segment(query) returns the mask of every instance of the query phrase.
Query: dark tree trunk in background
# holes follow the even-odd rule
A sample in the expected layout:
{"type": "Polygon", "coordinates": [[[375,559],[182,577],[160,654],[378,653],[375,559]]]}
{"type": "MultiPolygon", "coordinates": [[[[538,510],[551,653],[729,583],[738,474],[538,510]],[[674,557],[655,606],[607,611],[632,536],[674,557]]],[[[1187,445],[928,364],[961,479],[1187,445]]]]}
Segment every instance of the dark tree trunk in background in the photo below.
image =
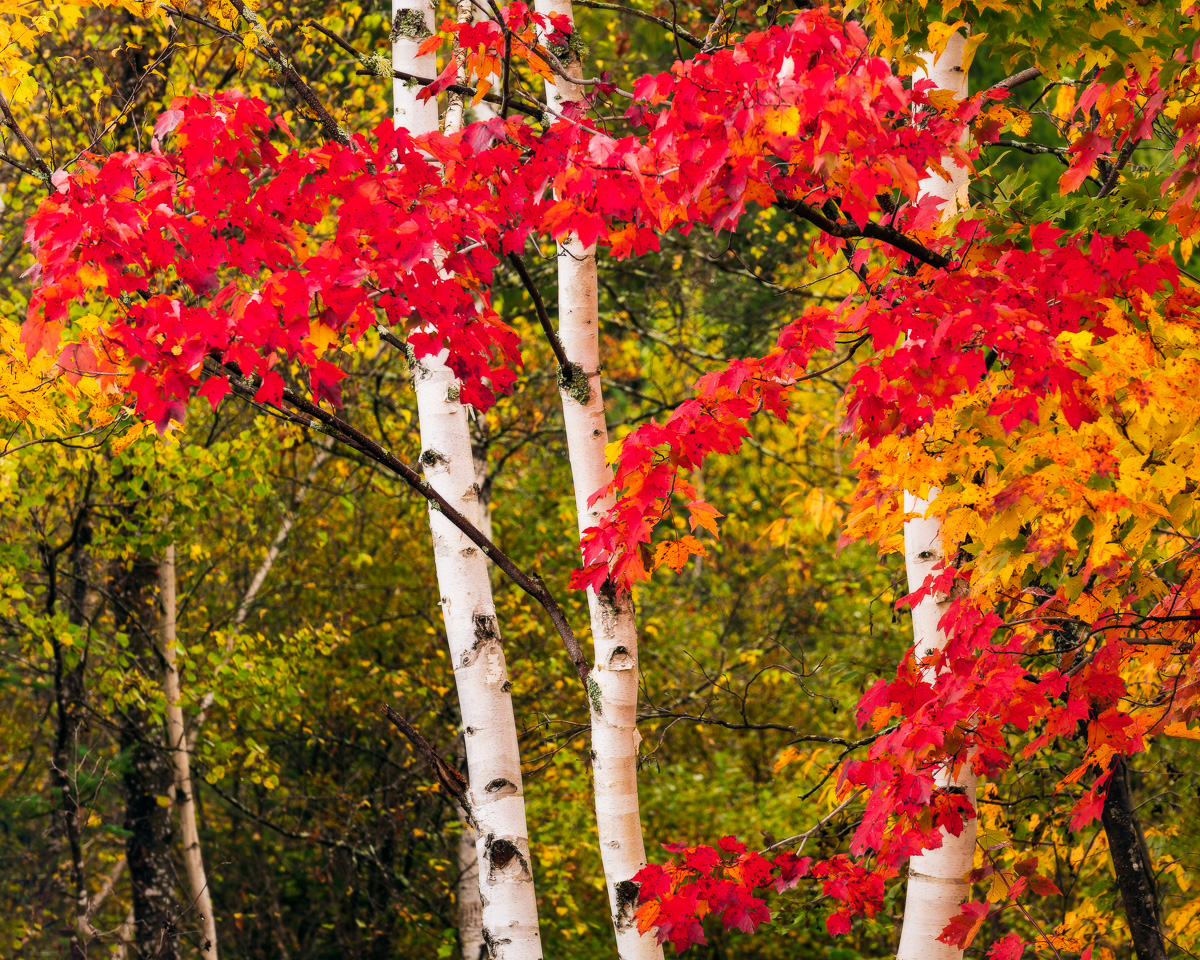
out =
{"type": "MultiPolygon", "coordinates": [[[[91,932],[88,920],[89,904],[82,839],[82,815],[77,778],[79,766],[78,736],[83,723],[85,692],[86,647],[81,646],[69,652],[57,635],[50,639],[54,657],[54,681],[56,725],[54,749],[52,760],[52,776],[62,802],[61,816],[64,835],[71,855],[71,872],[76,902],[75,927],[70,940],[70,953],[73,960],[84,957],[91,932]]],[[[78,509],[70,541],[72,582],[66,585],[60,584],[58,574],[58,555],[66,546],[56,549],[43,544],[42,555],[48,586],[46,606],[49,614],[59,606],[60,594],[65,593],[68,604],[67,615],[70,623],[77,627],[85,624],[89,569],[87,548],[91,541],[90,511],[87,499],[90,488],[90,479],[84,501],[78,509]]]]}
{"type": "MultiPolygon", "coordinates": [[[[167,801],[173,789],[173,772],[169,756],[163,746],[162,719],[137,703],[129,703],[121,718],[120,742],[128,758],[124,778],[126,798],[126,855],[131,883],[134,920],[134,955],[141,960],[177,960],[176,926],[179,908],[175,893],[175,872],[172,861],[172,837],[170,811],[167,801]]],[[[116,624],[129,638],[127,651],[133,661],[132,669],[158,687],[160,670],[154,639],[158,616],[154,587],[158,579],[158,564],[153,558],[138,557],[115,569],[112,588],[116,624]]]]}
{"type": "Polygon", "coordinates": [[[1107,837],[1117,882],[1138,960],[1165,960],[1166,955],[1158,913],[1158,900],[1152,865],[1134,808],[1128,781],[1128,767],[1122,758],[1116,763],[1102,813],[1102,821],[1107,837]]]}

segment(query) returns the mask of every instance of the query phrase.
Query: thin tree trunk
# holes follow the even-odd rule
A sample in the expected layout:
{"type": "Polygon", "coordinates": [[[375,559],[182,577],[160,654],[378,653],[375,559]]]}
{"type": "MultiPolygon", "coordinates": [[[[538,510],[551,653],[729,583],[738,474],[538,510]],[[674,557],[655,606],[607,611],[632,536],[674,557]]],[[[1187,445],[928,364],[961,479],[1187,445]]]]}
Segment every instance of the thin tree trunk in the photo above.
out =
{"type": "MultiPolygon", "coordinates": [[[[54,657],[54,683],[56,714],[56,733],[51,765],[53,778],[60,795],[62,824],[71,859],[71,874],[75,897],[75,923],[70,942],[70,956],[74,960],[86,956],[86,945],[96,934],[89,920],[93,907],[89,898],[82,840],[82,816],[77,780],[78,735],[83,722],[85,654],[77,649],[75,663],[68,663],[67,652],[57,635],[50,639],[54,657]]],[[[75,519],[71,557],[73,578],[68,607],[68,621],[75,626],[82,626],[86,620],[85,609],[88,580],[87,547],[91,540],[90,509],[86,497],[75,519]]],[[[43,559],[48,581],[47,611],[53,613],[58,601],[57,555],[46,546],[43,550],[43,559]]]]}
{"type": "Polygon", "coordinates": [[[484,960],[487,956],[487,946],[483,936],[482,904],[480,899],[479,864],[475,833],[466,821],[466,814],[462,812],[463,827],[458,836],[457,855],[459,877],[456,887],[457,915],[456,919],[462,960],[484,960]]]}
{"type": "MultiPolygon", "coordinates": [[[[475,823],[483,939],[496,960],[541,960],[541,947],[523,794],[519,748],[506,665],[493,603],[487,559],[439,510],[430,509],[430,523],[442,610],[461,709],[469,778],[468,812],[475,823]]],[[[459,384],[442,357],[428,356],[413,365],[425,480],[478,527],[480,520],[467,410],[459,401],[459,384]]],[[[393,0],[393,65],[396,70],[422,76],[436,76],[435,56],[417,57],[419,43],[434,30],[434,11],[430,4],[393,0]]],[[[438,130],[437,100],[417,101],[417,89],[397,81],[393,88],[395,123],[418,135],[438,130]]]]}
{"type": "Polygon", "coordinates": [[[1116,878],[1136,954],[1139,960],[1166,960],[1165,946],[1159,918],[1159,907],[1153,867],[1135,811],[1130,792],[1127,763],[1122,757],[1115,765],[1102,812],[1102,822],[1107,838],[1116,878]]]}
{"type": "MultiPolygon", "coordinates": [[[[478,869],[477,835],[470,825],[468,814],[460,807],[458,811],[462,827],[458,835],[457,858],[459,877],[456,887],[456,923],[462,960],[487,960],[487,947],[483,938],[482,915],[478,869]]],[[[487,422],[483,414],[477,414],[471,422],[471,432],[473,469],[479,504],[479,529],[494,543],[494,538],[490,505],[490,483],[488,453],[490,441],[487,422]]],[[[490,577],[493,564],[489,558],[487,564],[490,577]]],[[[460,763],[465,757],[460,752],[460,763]]]]}
{"type": "Polygon", "coordinates": [[[134,911],[130,908],[123,922],[117,929],[115,934],[116,946],[112,955],[112,960],[128,960],[129,948],[133,942],[134,920],[134,911]]]}
{"type": "MultiPolygon", "coordinates": [[[[956,838],[942,830],[942,846],[910,859],[902,932],[897,954],[898,960],[961,960],[963,950],[937,940],[942,931],[958,913],[970,890],[967,876],[973,864],[977,822],[974,818],[965,821],[962,833],[956,838]]],[[[929,504],[905,492],[905,510],[920,516],[904,525],[905,559],[910,593],[919,589],[944,559],[940,520],[926,516],[929,504]]],[[[919,658],[944,647],[947,637],[937,628],[949,598],[929,596],[912,610],[915,655],[919,658]]],[[[926,54],[927,75],[941,89],[951,90],[959,99],[967,95],[967,77],[962,68],[964,45],[962,34],[954,34],[936,64],[926,54]]],[[[921,192],[943,198],[942,217],[952,214],[955,205],[966,201],[967,171],[959,166],[946,164],[951,180],[934,177],[921,182],[921,192]]],[[[934,776],[938,788],[962,791],[974,807],[977,779],[967,763],[956,777],[945,767],[934,776]]]]}
{"type": "MultiPolygon", "coordinates": [[[[637,785],[638,734],[636,716],[639,685],[637,624],[632,599],[627,592],[620,598],[587,590],[595,659],[588,681],[591,721],[591,748],[598,837],[618,952],[622,960],[661,960],[664,952],[652,932],[641,936],[633,920],[638,890],[632,879],[646,862],[637,785]]],[[[574,235],[559,246],[557,259],[558,281],[559,337],[571,368],[559,371],[559,383],[580,535],[613,506],[613,497],[605,497],[589,506],[589,498],[609,485],[613,475],[604,457],[608,438],[600,375],[597,266],[594,246],[585,248],[574,235]]],[[[561,78],[546,85],[547,100],[556,108],[583,98],[583,86],[561,78]]],[[[572,79],[583,78],[573,34],[567,49],[554,51],[572,79]]],[[[574,22],[571,0],[537,0],[536,11],[544,15],[556,14],[574,22]]]]}
{"type": "Polygon", "coordinates": [[[284,518],[264,557],[238,607],[234,621],[235,629],[242,626],[261,588],[279,555],[294,525],[298,510],[306,498],[317,473],[330,455],[329,448],[320,448],[314,455],[303,485],[296,492],[294,506],[284,518]]]}
{"type": "MultiPolygon", "coordinates": [[[[120,724],[120,743],[128,758],[123,777],[126,795],[126,855],[131,882],[136,957],[140,960],[175,960],[178,956],[174,875],[171,861],[172,835],[168,803],[174,780],[170,760],[163,746],[161,725],[151,711],[133,700],[125,705],[120,724]]],[[[138,671],[157,680],[156,653],[152,630],[157,618],[152,590],[159,574],[155,561],[136,556],[116,570],[112,589],[117,627],[128,636],[128,650],[138,671]]]]}
{"type": "MultiPolygon", "coordinates": [[[[484,936],[494,957],[515,960],[540,958],[541,952],[521,778],[520,758],[508,677],[495,613],[486,558],[440,511],[430,509],[430,522],[441,602],[461,709],[470,787],[470,812],[475,822],[484,936]]],[[[414,369],[425,479],[473,523],[477,525],[479,512],[465,407],[457,401],[457,382],[445,363],[426,357],[414,369]]]]}
{"type": "Polygon", "coordinates": [[[218,960],[217,935],[211,898],[204,866],[197,824],[187,740],[181,704],[179,672],[176,663],[176,619],[177,613],[175,563],[175,549],[173,544],[166,548],[159,569],[161,603],[163,607],[161,625],[161,653],[164,663],[164,689],[166,701],[166,732],[174,773],[175,802],[179,813],[184,864],[191,898],[191,906],[198,916],[202,935],[201,952],[210,960],[218,960]]]}

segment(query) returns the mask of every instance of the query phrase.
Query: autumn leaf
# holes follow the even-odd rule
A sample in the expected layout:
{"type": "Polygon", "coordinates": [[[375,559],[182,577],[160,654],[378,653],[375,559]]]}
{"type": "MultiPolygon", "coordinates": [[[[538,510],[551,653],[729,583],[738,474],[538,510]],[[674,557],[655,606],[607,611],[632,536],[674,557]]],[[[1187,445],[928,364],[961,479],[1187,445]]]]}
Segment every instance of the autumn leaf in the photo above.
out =
{"type": "Polygon", "coordinates": [[[656,570],[661,566],[666,565],[677,573],[681,571],[691,555],[706,557],[707,553],[703,544],[690,535],[686,535],[676,540],[662,541],[656,545],[653,565],[656,570]]]}

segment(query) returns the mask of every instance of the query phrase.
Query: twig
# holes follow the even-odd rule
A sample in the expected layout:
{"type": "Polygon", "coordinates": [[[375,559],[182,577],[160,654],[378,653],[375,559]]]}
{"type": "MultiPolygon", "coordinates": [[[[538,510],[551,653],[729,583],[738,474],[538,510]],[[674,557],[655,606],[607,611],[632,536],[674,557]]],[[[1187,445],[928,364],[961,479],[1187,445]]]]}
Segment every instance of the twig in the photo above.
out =
{"type": "Polygon", "coordinates": [[[573,0],[574,5],[590,8],[616,11],[654,23],[672,31],[675,36],[684,40],[697,49],[703,49],[706,44],[703,40],[663,18],[624,5],[602,2],[595,0],[573,0]]]}
{"type": "Polygon", "coordinates": [[[540,323],[562,371],[569,371],[572,365],[553,326],[542,298],[523,260],[516,252],[508,254],[508,259],[513,266],[530,296],[540,323]]]}
{"type": "MultiPolygon", "coordinates": [[[[377,462],[389,468],[413,489],[432,503],[519,587],[543,607],[557,631],[582,683],[586,686],[590,667],[564,613],[544,583],[521,570],[510,557],[500,549],[414,470],[399,460],[374,440],[338,416],[324,410],[314,403],[285,388],[282,394],[283,401],[305,415],[310,419],[287,415],[292,421],[304,426],[322,428],[333,437],[355,448],[377,462]]],[[[256,391],[243,379],[240,371],[230,365],[221,365],[210,359],[209,364],[215,374],[227,377],[234,392],[243,397],[252,399],[256,391]]]]}
{"type": "Polygon", "coordinates": [[[382,714],[405,735],[430,766],[437,780],[462,808],[472,829],[477,829],[467,795],[468,782],[457,769],[443,760],[426,738],[402,716],[389,705],[385,704],[380,707],[382,714]]]}
{"type": "Polygon", "coordinates": [[[797,851],[802,850],[808,838],[864,793],[864,788],[860,788],[850,795],[816,823],[812,828],[800,834],[775,842],[760,852],[765,853],[783,846],[798,842],[801,844],[797,851]]]}
{"type": "Polygon", "coordinates": [[[295,69],[267,31],[261,19],[256,12],[248,8],[243,0],[230,0],[240,15],[250,24],[260,42],[266,49],[269,55],[269,62],[289,81],[318,119],[327,138],[346,146],[352,146],[352,141],[349,135],[323,105],[313,90],[295,69]]]}
{"type": "Polygon", "coordinates": [[[7,98],[0,91],[0,111],[4,118],[4,124],[8,126],[25,148],[30,158],[41,172],[33,174],[41,178],[49,190],[53,190],[51,183],[52,172],[41,156],[39,151],[32,141],[21,128],[13,114],[7,98]]]}

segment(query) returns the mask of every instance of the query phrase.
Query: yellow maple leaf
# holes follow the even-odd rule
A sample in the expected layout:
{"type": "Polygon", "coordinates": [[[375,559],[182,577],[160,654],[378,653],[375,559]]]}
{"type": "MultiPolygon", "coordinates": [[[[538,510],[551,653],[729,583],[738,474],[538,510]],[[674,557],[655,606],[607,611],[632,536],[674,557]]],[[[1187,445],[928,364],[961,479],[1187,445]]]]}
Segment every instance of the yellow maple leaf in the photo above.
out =
{"type": "Polygon", "coordinates": [[[337,332],[316,320],[311,320],[310,325],[310,335],[304,339],[311,345],[317,358],[321,358],[329,349],[338,343],[339,338],[337,332]]]}
{"type": "Polygon", "coordinates": [[[677,573],[681,571],[691,555],[706,557],[707,553],[703,544],[691,535],[685,535],[677,540],[661,541],[656,547],[654,559],[654,570],[666,564],[677,573]]]}

